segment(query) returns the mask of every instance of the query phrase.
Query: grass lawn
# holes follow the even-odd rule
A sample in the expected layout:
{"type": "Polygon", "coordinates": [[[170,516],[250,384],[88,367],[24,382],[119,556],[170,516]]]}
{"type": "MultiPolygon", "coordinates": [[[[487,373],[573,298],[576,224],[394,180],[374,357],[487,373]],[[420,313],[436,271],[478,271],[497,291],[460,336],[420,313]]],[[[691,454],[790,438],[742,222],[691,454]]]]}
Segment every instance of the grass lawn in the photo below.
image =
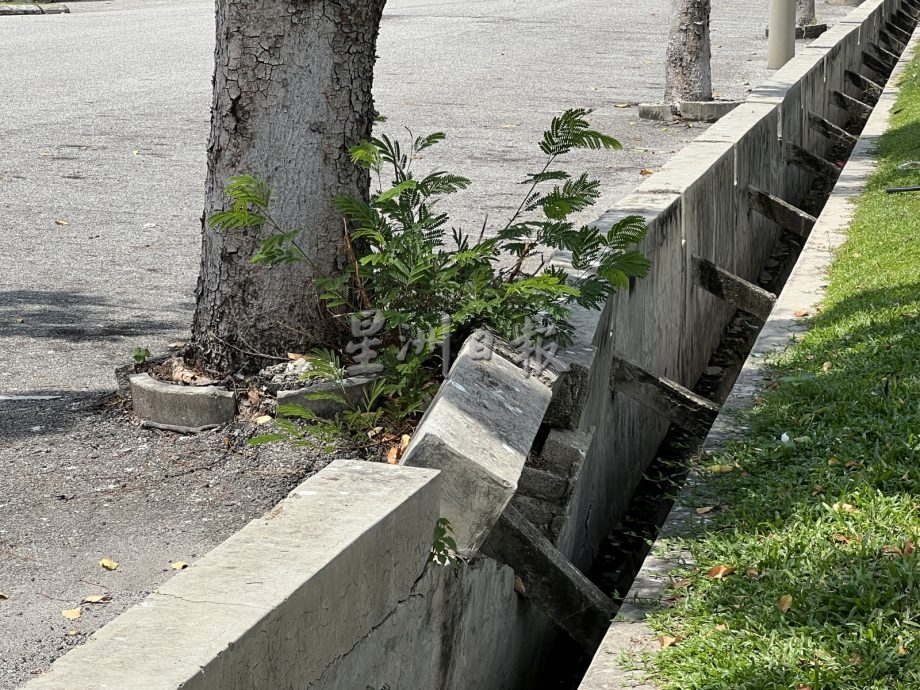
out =
{"type": "Polygon", "coordinates": [[[705,496],[719,496],[705,528],[686,539],[697,566],[675,583],[671,607],[654,611],[648,621],[668,646],[648,658],[648,670],[659,687],[678,690],[711,689],[920,689],[920,193],[887,195],[884,187],[920,184],[920,170],[897,170],[898,163],[920,159],[920,57],[906,74],[892,123],[880,146],[880,168],[860,201],[847,243],[836,256],[825,301],[808,334],[771,364],[772,383],[751,412],[753,434],[744,442],[732,446],[705,465],[732,465],[731,472],[706,473],[691,499],[697,508],[713,505],[705,496]]]}

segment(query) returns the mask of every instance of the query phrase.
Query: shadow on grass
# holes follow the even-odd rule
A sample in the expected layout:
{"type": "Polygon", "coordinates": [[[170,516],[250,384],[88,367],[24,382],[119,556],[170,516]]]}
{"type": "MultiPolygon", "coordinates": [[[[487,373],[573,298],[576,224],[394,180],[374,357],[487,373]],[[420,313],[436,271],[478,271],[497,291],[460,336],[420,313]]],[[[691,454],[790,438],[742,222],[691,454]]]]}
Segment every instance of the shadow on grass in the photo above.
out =
{"type": "Polygon", "coordinates": [[[695,507],[710,507],[699,528],[686,535],[699,567],[686,573],[692,585],[671,591],[671,606],[652,614],[653,625],[664,634],[682,637],[680,643],[655,657],[654,665],[683,690],[726,688],[738,689],[807,688],[817,690],[920,688],[920,548],[920,438],[920,281],[857,292],[832,303],[814,320],[812,334],[783,356],[771,372],[772,389],[751,412],[752,435],[705,462],[734,467],[729,473],[706,473],[687,499],[695,507]],[[735,570],[723,579],[706,576],[710,567],[728,565],[735,570]]]}

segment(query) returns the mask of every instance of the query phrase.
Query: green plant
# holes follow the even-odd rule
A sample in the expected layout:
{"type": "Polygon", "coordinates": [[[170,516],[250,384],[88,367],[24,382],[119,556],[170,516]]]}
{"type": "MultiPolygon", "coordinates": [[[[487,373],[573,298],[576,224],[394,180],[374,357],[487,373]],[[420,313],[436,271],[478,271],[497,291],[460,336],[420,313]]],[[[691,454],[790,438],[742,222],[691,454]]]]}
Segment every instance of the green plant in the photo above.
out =
{"type": "Polygon", "coordinates": [[[132,353],[132,358],[137,366],[147,361],[151,355],[149,349],[142,347],[136,347],[132,353]]]}
{"type": "MultiPolygon", "coordinates": [[[[445,139],[443,132],[415,138],[408,148],[384,135],[363,142],[351,149],[352,161],[370,171],[378,183],[368,202],[352,196],[340,196],[334,201],[346,219],[345,247],[351,268],[341,275],[315,279],[320,298],[341,317],[355,318],[377,311],[381,325],[365,343],[364,356],[373,344],[374,368],[384,382],[382,398],[392,403],[386,414],[399,422],[417,415],[438,384],[438,363],[444,373],[450,363],[450,341],[459,344],[476,329],[483,328],[527,348],[549,342],[548,354],[554,357],[557,347],[572,340],[573,328],[569,319],[573,305],[598,310],[613,292],[646,275],[651,263],[635,248],[647,233],[643,217],[626,216],[604,232],[592,225],[576,225],[571,216],[592,206],[599,196],[599,182],[584,173],[574,176],[559,167],[560,159],[576,149],[618,149],[620,142],[589,127],[587,110],[575,109],[554,118],[538,146],[544,157],[541,169],[522,180],[527,191],[507,222],[490,232],[486,222],[474,236],[454,226],[448,232],[449,216],[438,209],[444,198],[470,186],[467,178],[439,170],[417,178],[412,167],[419,154],[445,139]]],[[[267,184],[250,176],[233,177],[226,191],[233,200],[233,208],[214,214],[209,222],[223,230],[266,224],[275,230],[260,246],[251,261],[273,266],[309,259],[298,241],[300,230],[280,228],[269,214],[270,191],[267,184]]]]}
{"type": "Polygon", "coordinates": [[[443,516],[437,520],[434,530],[434,534],[433,543],[429,557],[429,562],[444,566],[457,566],[460,562],[460,558],[457,552],[457,545],[453,536],[453,529],[448,519],[443,516]]]}

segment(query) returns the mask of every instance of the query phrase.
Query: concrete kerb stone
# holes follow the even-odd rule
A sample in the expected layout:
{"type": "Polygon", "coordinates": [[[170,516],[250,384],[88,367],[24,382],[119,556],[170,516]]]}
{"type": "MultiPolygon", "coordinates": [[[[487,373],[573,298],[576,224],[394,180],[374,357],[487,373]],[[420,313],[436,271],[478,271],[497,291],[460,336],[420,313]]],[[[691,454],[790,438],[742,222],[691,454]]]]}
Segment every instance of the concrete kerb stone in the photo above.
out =
{"type": "Polygon", "coordinates": [[[726,101],[714,100],[712,101],[681,101],[679,108],[680,114],[680,118],[687,121],[706,122],[715,122],[730,113],[744,101],[726,101]]]}
{"type": "MultiPolygon", "coordinates": [[[[890,113],[898,95],[897,82],[909,62],[907,58],[920,43],[920,30],[917,30],[892,75],[804,248],[792,273],[704,444],[704,454],[716,451],[728,441],[742,437],[746,429],[746,414],[753,404],[753,397],[764,387],[763,364],[767,355],[785,349],[792,337],[807,329],[807,324],[795,316],[795,311],[817,304],[823,297],[827,271],[833,259],[834,252],[845,240],[845,233],[851,222],[854,208],[852,202],[865,188],[866,183],[876,166],[875,153],[879,139],[889,127],[890,113]]],[[[689,491],[685,489],[661,530],[660,535],[595,656],[578,690],[655,690],[653,683],[642,684],[643,670],[624,666],[623,655],[635,660],[636,653],[655,652],[658,648],[653,632],[644,621],[646,610],[660,601],[665,592],[671,570],[693,564],[688,552],[676,548],[671,539],[706,517],[698,515],[681,501],[689,491]]],[[[696,479],[692,473],[687,483],[690,489],[696,479]]]]}
{"type": "Polygon", "coordinates": [[[47,14],[57,14],[70,13],[69,9],[66,5],[58,4],[50,5],[40,4],[25,3],[21,4],[0,4],[0,16],[34,15],[47,14]]]}
{"type": "Polygon", "coordinates": [[[188,386],[167,383],[156,380],[146,373],[128,376],[134,412],[148,426],[186,432],[200,431],[221,425],[233,420],[236,412],[235,396],[232,392],[213,386],[188,386]]]}
{"type": "MultiPolygon", "coordinates": [[[[515,493],[521,473],[551,399],[551,387],[505,357],[500,351],[508,347],[494,347],[488,360],[478,350],[483,343],[474,333],[461,348],[453,365],[417,429],[401,461],[405,465],[442,470],[441,515],[449,519],[461,554],[471,555],[477,552],[515,493]]],[[[486,339],[492,336],[480,331],[478,335],[486,339]]]]}
{"type": "MultiPolygon", "coordinates": [[[[439,477],[435,471],[340,459],[298,487],[268,515],[254,521],[99,631],[86,643],[57,660],[48,673],[26,684],[27,690],[228,690],[250,688],[312,687],[328,665],[349,651],[406,599],[426,566],[438,511],[439,477]]],[[[356,688],[377,682],[370,668],[366,678],[354,679],[356,688]]]]}
{"type": "MultiPolygon", "coordinates": [[[[319,417],[324,418],[332,418],[338,413],[355,406],[359,406],[364,402],[374,383],[375,379],[368,377],[351,377],[340,381],[319,381],[298,389],[292,390],[278,391],[276,398],[279,405],[296,405],[309,410],[319,417]],[[334,394],[343,400],[322,397],[315,398],[315,394],[334,394]]],[[[285,416],[283,411],[279,410],[279,416],[285,416]]]]}
{"type": "Polygon", "coordinates": [[[715,122],[738,106],[743,101],[726,101],[715,100],[711,101],[682,101],[676,109],[669,104],[645,103],[639,104],[638,115],[640,119],[663,121],[667,121],[679,119],[698,122],[715,122]]]}

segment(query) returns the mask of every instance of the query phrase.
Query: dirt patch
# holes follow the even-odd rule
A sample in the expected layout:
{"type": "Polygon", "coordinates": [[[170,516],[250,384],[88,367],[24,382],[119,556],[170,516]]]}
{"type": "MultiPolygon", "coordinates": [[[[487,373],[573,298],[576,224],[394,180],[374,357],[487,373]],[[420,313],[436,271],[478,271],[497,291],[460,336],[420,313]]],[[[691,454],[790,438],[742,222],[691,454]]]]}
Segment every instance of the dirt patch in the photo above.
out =
{"type": "Polygon", "coordinates": [[[283,444],[252,447],[245,442],[254,432],[252,425],[232,424],[196,436],[143,428],[108,395],[65,395],[59,400],[0,400],[0,550],[0,591],[9,596],[0,602],[0,689],[13,688],[46,669],[51,661],[143,597],[176,572],[170,565],[178,560],[192,563],[252,519],[264,514],[298,484],[339,456],[283,444]],[[84,597],[98,595],[112,597],[109,603],[81,604],[84,597]],[[105,557],[118,562],[117,570],[107,571],[98,564],[105,557]],[[80,618],[68,621],[61,611],[81,607],[80,618]]]}

